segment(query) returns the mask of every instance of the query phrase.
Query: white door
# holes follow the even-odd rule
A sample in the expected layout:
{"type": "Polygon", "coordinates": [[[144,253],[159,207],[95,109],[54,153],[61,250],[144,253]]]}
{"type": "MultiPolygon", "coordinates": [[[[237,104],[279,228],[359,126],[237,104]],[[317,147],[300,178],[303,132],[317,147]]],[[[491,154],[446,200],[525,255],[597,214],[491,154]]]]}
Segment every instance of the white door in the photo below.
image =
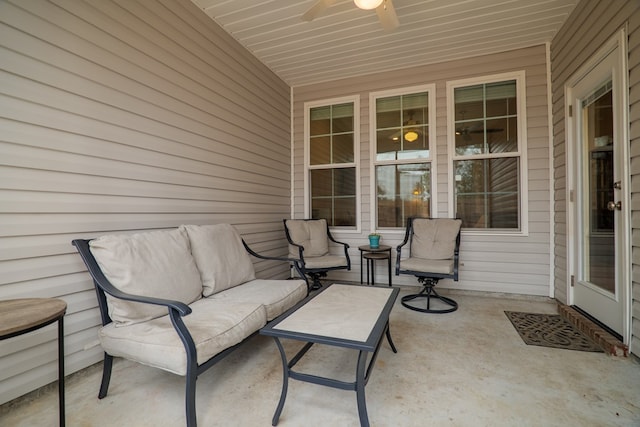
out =
{"type": "Polygon", "coordinates": [[[626,81],[624,77],[625,63],[622,56],[626,50],[618,37],[613,45],[602,53],[567,91],[570,108],[572,138],[568,141],[572,146],[573,185],[570,194],[573,263],[572,268],[572,304],[579,308],[620,335],[625,336],[625,319],[628,314],[626,308],[629,287],[627,246],[628,242],[628,222],[627,189],[625,158],[628,154],[625,148],[627,138],[626,125],[626,81]]]}

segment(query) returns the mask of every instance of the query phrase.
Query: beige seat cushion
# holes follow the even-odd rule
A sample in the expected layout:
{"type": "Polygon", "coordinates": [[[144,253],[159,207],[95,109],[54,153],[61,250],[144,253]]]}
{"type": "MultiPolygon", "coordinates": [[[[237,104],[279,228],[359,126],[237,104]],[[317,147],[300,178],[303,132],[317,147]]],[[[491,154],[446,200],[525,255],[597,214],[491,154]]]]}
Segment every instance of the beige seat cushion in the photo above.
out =
{"type": "Polygon", "coordinates": [[[336,255],[325,255],[318,257],[304,257],[305,264],[305,268],[308,269],[327,268],[343,266],[346,267],[348,264],[346,257],[343,254],[342,256],[336,255]]]}
{"type": "Polygon", "coordinates": [[[430,260],[444,260],[453,258],[456,242],[456,238],[461,226],[461,220],[444,218],[434,219],[429,219],[417,218],[413,220],[413,234],[411,246],[411,257],[415,257],[430,260]]]}
{"type": "MultiPolygon", "coordinates": [[[[196,346],[198,365],[225,349],[238,343],[258,330],[266,324],[266,315],[264,305],[250,303],[229,305],[225,302],[203,298],[190,305],[194,312],[182,318],[193,338],[196,346]]],[[[186,375],[186,354],[184,346],[172,325],[168,315],[146,322],[118,328],[110,324],[100,330],[99,337],[105,351],[111,355],[125,358],[181,375],[186,375]]]]}
{"type": "MultiPolygon", "coordinates": [[[[192,256],[187,235],[183,230],[174,229],[163,231],[156,231],[127,235],[108,235],[90,241],[90,249],[102,271],[110,282],[119,289],[130,294],[174,300],[189,304],[201,297],[202,285],[199,272],[192,256]]],[[[156,318],[168,314],[168,309],[163,306],[131,302],[107,296],[109,315],[117,326],[128,325],[156,318]]]]}
{"type": "Polygon", "coordinates": [[[454,264],[453,259],[437,260],[428,260],[421,258],[410,257],[401,261],[401,269],[404,270],[420,272],[431,273],[446,274],[448,275],[453,274],[454,264]]]}
{"type": "Polygon", "coordinates": [[[219,224],[202,226],[194,225],[184,225],[179,228],[187,231],[191,244],[191,249],[201,276],[203,287],[203,296],[207,297],[221,291],[255,279],[255,272],[252,261],[243,245],[240,237],[236,230],[229,224],[219,224]]]}
{"type": "Polygon", "coordinates": [[[272,320],[303,299],[307,296],[307,286],[304,280],[272,280],[256,279],[242,285],[211,296],[206,299],[213,299],[231,305],[244,302],[263,304],[266,310],[267,321],[272,320]]]}
{"type": "MultiPolygon", "coordinates": [[[[286,220],[286,224],[291,240],[295,243],[304,247],[303,258],[322,256],[329,253],[329,243],[327,235],[327,223],[323,218],[318,220],[286,220]]],[[[299,258],[299,252],[297,247],[289,245],[289,252],[291,258],[299,258]]]]}

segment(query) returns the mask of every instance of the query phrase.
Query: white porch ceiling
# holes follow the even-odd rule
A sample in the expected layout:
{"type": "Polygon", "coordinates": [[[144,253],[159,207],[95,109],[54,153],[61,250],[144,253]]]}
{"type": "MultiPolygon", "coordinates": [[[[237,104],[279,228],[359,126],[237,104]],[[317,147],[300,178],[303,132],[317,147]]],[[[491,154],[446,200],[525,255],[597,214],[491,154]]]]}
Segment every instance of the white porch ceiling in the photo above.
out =
{"type": "Polygon", "coordinates": [[[192,0],[203,11],[292,87],[366,74],[489,54],[543,44],[551,40],[577,4],[577,0],[393,0],[400,24],[396,30],[386,33],[380,25],[375,11],[359,10],[351,0],[339,0],[321,16],[308,23],[300,18],[317,0],[192,0]]]}

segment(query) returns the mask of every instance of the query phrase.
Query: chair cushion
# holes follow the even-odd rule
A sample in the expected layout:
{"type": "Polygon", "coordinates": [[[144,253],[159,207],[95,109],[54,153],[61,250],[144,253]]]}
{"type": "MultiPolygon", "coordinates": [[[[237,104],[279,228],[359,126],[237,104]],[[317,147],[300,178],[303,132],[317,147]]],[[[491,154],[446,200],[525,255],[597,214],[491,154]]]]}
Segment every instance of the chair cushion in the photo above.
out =
{"type": "Polygon", "coordinates": [[[183,225],[179,228],[186,230],[190,239],[192,253],[201,276],[203,287],[203,296],[207,297],[221,291],[255,279],[255,271],[251,260],[236,230],[230,224],[219,224],[202,226],[194,225],[183,225]]]}
{"type": "Polygon", "coordinates": [[[267,321],[272,320],[303,299],[307,296],[307,286],[304,280],[272,280],[256,279],[242,285],[211,296],[207,299],[213,299],[224,302],[230,306],[243,302],[263,304],[266,310],[267,321]]]}
{"type": "Polygon", "coordinates": [[[305,269],[317,269],[339,267],[343,266],[347,267],[348,263],[346,257],[343,255],[325,255],[318,257],[304,257],[305,265],[305,269]]]}
{"type": "MultiPolygon", "coordinates": [[[[192,313],[182,318],[189,330],[196,346],[198,364],[203,363],[223,350],[240,342],[266,324],[265,306],[250,303],[229,305],[225,302],[204,298],[191,304],[192,313]]],[[[109,324],[99,330],[99,337],[104,350],[112,356],[123,357],[150,366],[159,368],[180,375],[185,375],[187,366],[185,349],[168,315],[145,322],[125,327],[116,328],[109,324]]]]}
{"type": "Polygon", "coordinates": [[[437,260],[427,260],[427,259],[411,257],[401,261],[401,270],[405,270],[418,272],[442,274],[449,275],[453,274],[454,267],[454,263],[453,259],[437,260]]]}
{"type": "MultiPolygon", "coordinates": [[[[303,258],[321,256],[329,253],[329,243],[327,233],[327,224],[325,219],[317,220],[286,220],[286,224],[291,240],[295,243],[304,247],[303,258]]],[[[298,248],[290,245],[290,257],[295,258],[299,256],[298,248]]]]}
{"type": "MultiPolygon", "coordinates": [[[[183,230],[174,229],[163,231],[156,231],[127,235],[107,235],[90,241],[90,249],[102,271],[110,282],[119,289],[130,294],[174,300],[189,304],[201,297],[202,285],[199,272],[192,256],[187,235],[183,230]]],[[[168,314],[168,309],[163,306],[131,302],[107,296],[109,315],[117,326],[128,325],[153,319],[168,314]]]]}
{"type": "Polygon", "coordinates": [[[413,221],[413,234],[411,246],[411,257],[415,257],[430,260],[444,260],[453,258],[456,242],[456,238],[461,226],[461,220],[444,218],[434,219],[415,218],[413,221]]]}

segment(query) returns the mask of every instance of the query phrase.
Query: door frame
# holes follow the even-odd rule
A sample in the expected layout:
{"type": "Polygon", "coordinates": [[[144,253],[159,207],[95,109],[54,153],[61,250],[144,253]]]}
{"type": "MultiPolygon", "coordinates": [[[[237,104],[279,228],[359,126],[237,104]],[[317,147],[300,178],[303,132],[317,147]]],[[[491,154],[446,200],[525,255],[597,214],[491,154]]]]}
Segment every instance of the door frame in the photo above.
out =
{"type": "Polygon", "coordinates": [[[577,110],[571,117],[571,109],[573,105],[573,88],[597,65],[609,54],[617,48],[620,52],[618,66],[620,70],[619,75],[614,77],[620,81],[621,89],[619,93],[621,110],[617,112],[620,116],[620,145],[616,148],[620,150],[621,165],[620,177],[622,188],[619,199],[622,203],[620,231],[621,236],[616,236],[616,246],[622,250],[620,255],[622,268],[619,272],[619,297],[621,301],[623,321],[622,330],[623,342],[629,346],[631,335],[631,243],[630,175],[629,120],[628,89],[628,53],[626,28],[622,28],[589,58],[567,81],[564,86],[565,128],[565,146],[567,166],[567,185],[566,189],[567,263],[566,292],[569,306],[574,303],[574,290],[573,281],[579,267],[578,254],[575,249],[578,239],[577,234],[580,214],[578,203],[576,181],[580,149],[577,145],[575,131],[577,110]]]}

